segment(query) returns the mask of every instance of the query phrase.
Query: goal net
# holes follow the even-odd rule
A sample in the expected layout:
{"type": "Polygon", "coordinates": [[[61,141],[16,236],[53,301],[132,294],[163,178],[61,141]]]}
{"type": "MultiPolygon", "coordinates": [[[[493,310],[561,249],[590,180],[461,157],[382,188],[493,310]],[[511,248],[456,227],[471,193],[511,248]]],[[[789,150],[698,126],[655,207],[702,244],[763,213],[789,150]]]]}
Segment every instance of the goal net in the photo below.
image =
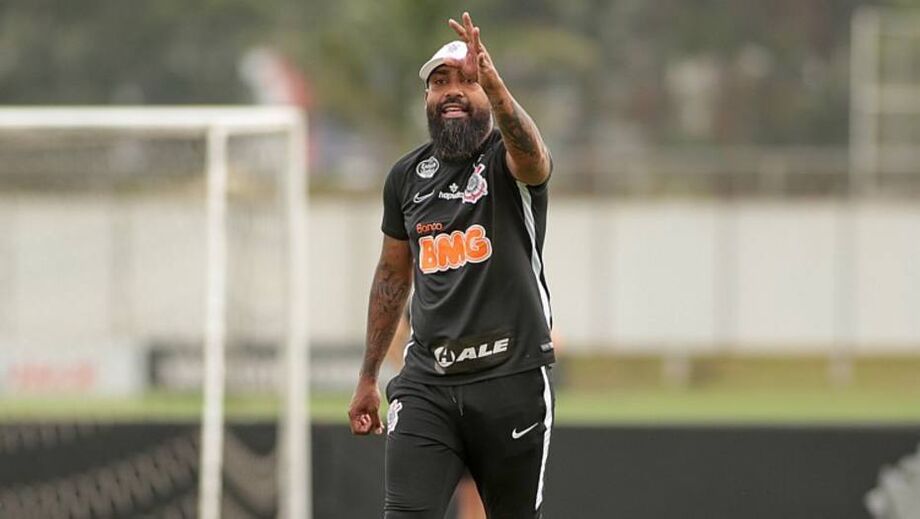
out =
{"type": "MultiPolygon", "coordinates": [[[[169,477],[176,489],[156,492],[156,479],[188,449],[148,446],[143,463],[116,459],[88,467],[63,464],[53,479],[27,487],[0,488],[0,507],[24,516],[73,517],[124,516],[192,516],[208,519],[239,516],[310,517],[310,499],[305,271],[306,249],[306,136],[303,115],[293,108],[30,108],[0,109],[0,338],[0,397],[7,399],[59,399],[95,414],[99,402],[130,402],[138,406],[132,416],[143,416],[151,405],[200,406],[187,445],[196,452],[187,493],[179,490],[176,475],[169,477]],[[267,448],[255,448],[236,435],[225,419],[225,399],[265,416],[279,416],[278,436],[267,448]],[[226,492],[222,482],[237,483],[226,492]],[[115,499],[120,491],[131,499],[115,499]],[[156,458],[162,450],[170,460],[156,458]]],[[[25,444],[12,438],[0,447],[17,450],[25,444]]]]}

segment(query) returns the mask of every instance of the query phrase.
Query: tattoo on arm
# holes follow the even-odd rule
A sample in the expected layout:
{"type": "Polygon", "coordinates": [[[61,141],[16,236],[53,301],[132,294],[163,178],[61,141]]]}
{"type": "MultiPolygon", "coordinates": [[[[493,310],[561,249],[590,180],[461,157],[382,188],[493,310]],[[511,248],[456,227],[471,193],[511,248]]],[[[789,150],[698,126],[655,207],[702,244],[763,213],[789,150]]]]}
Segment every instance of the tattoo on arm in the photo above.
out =
{"type": "Polygon", "coordinates": [[[366,351],[360,374],[363,377],[376,378],[381,364],[387,352],[399,321],[411,286],[410,269],[401,270],[382,258],[377,267],[372,286],[369,301],[366,342],[366,351]]]}
{"type": "Polygon", "coordinates": [[[548,174],[549,166],[549,153],[543,141],[538,128],[526,111],[511,97],[499,100],[493,104],[493,110],[507,150],[515,164],[527,171],[535,171],[539,177],[543,178],[548,174]]]}
{"type": "Polygon", "coordinates": [[[533,121],[517,102],[512,101],[512,108],[510,112],[506,111],[496,113],[499,126],[505,139],[506,147],[511,148],[523,154],[531,156],[535,159],[540,159],[539,153],[541,149],[539,134],[533,121]]]}

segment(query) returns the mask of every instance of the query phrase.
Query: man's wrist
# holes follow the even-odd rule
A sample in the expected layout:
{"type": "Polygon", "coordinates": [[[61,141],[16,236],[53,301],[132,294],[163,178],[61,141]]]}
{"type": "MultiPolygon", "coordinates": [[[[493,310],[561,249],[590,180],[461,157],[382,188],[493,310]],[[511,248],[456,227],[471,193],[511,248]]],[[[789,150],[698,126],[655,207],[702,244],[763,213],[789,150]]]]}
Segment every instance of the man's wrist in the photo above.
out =
{"type": "Polygon", "coordinates": [[[505,97],[508,92],[507,89],[502,80],[496,73],[494,77],[484,81],[480,80],[480,85],[494,107],[495,103],[500,101],[505,97]]]}

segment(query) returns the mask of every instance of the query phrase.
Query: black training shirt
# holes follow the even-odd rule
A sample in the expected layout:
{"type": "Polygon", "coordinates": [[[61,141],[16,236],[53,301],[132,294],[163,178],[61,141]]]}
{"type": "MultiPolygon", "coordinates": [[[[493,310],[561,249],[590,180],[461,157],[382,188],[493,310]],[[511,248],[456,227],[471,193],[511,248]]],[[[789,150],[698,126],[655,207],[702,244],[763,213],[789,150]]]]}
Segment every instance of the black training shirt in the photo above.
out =
{"type": "Polygon", "coordinates": [[[414,262],[414,289],[410,309],[412,336],[406,350],[403,376],[423,383],[446,384],[466,383],[527,370],[555,362],[550,333],[552,319],[548,291],[543,273],[542,254],[547,212],[547,185],[529,186],[516,180],[510,173],[500,132],[495,129],[469,161],[449,162],[434,158],[432,142],[419,147],[400,159],[388,174],[384,189],[383,233],[397,239],[409,241],[414,262]]]}

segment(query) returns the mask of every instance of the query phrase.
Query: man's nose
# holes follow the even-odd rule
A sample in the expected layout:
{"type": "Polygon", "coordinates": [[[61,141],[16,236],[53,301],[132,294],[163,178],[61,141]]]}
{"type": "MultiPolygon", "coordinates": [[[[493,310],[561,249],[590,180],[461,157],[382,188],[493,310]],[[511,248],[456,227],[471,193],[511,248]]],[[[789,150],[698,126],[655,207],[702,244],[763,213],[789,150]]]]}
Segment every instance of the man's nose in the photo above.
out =
{"type": "Polygon", "coordinates": [[[448,85],[448,87],[445,93],[445,98],[448,99],[452,97],[460,98],[462,99],[465,95],[460,81],[451,81],[448,85]]]}

